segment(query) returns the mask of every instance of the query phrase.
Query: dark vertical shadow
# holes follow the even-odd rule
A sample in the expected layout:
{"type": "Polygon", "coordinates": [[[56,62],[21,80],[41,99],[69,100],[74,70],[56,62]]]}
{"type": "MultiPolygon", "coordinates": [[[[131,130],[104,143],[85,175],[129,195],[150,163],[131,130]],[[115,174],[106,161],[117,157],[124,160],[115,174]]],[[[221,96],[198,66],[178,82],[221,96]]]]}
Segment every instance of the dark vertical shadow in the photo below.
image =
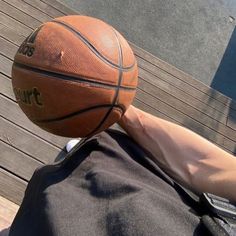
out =
{"type": "MultiPolygon", "coordinates": [[[[217,90],[232,99],[229,110],[228,111],[228,120],[227,124],[230,128],[235,129],[235,133],[236,131],[236,26],[233,31],[230,39],[222,59],[220,64],[212,81],[211,86],[213,88],[217,90]]],[[[235,149],[234,153],[236,153],[236,147],[235,145],[235,149]]]]}
{"type": "Polygon", "coordinates": [[[213,88],[233,99],[236,100],[236,28],[234,28],[233,32],[230,39],[220,64],[212,81],[211,86],[213,88]]]}

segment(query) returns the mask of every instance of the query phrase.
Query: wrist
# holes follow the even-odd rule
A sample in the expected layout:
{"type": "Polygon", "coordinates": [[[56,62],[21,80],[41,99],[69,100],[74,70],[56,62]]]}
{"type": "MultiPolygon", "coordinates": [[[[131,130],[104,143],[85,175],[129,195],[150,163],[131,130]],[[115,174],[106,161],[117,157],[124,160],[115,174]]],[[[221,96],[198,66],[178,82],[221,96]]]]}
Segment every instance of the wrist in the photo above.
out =
{"type": "Polygon", "coordinates": [[[124,130],[129,131],[130,129],[134,129],[139,128],[141,122],[140,120],[141,114],[140,110],[131,105],[127,110],[125,113],[118,122],[118,123],[124,130]]]}

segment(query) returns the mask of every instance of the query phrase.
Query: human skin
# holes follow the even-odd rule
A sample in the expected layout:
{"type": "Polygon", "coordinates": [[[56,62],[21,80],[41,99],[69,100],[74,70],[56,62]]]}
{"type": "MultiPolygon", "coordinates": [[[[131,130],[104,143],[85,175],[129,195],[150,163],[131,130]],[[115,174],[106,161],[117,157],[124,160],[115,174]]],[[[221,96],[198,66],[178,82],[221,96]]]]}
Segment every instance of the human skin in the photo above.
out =
{"type": "Polygon", "coordinates": [[[236,202],[236,158],[199,135],[183,127],[159,118],[145,112],[131,105],[119,122],[119,125],[141,146],[149,152],[152,159],[157,164],[177,182],[199,194],[205,192],[212,193],[236,202]]]}

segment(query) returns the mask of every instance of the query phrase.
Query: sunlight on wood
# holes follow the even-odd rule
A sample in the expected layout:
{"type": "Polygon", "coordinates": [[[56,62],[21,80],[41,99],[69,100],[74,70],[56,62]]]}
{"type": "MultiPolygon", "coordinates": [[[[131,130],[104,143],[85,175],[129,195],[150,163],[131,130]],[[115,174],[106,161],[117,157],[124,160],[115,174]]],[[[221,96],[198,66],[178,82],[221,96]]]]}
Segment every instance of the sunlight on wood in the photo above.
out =
{"type": "Polygon", "coordinates": [[[6,199],[1,196],[0,197],[0,231],[1,231],[6,228],[8,228],[11,224],[19,208],[19,206],[12,202],[6,199]]]}

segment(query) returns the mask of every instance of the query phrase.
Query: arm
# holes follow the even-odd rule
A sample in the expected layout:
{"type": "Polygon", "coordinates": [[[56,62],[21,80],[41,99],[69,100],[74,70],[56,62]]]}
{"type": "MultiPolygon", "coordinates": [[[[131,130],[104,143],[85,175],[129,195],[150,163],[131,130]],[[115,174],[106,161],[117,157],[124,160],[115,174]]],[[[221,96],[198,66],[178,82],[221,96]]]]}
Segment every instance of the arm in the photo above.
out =
{"type": "Polygon", "coordinates": [[[153,116],[138,109],[132,106],[130,107],[122,118],[119,123],[124,130],[141,146],[148,151],[152,155],[153,161],[157,163],[162,169],[178,182],[184,186],[198,193],[207,192],[236,201],[236,158],[208,141],[195,133],[185,128],[175,124],[153,116]]]}

